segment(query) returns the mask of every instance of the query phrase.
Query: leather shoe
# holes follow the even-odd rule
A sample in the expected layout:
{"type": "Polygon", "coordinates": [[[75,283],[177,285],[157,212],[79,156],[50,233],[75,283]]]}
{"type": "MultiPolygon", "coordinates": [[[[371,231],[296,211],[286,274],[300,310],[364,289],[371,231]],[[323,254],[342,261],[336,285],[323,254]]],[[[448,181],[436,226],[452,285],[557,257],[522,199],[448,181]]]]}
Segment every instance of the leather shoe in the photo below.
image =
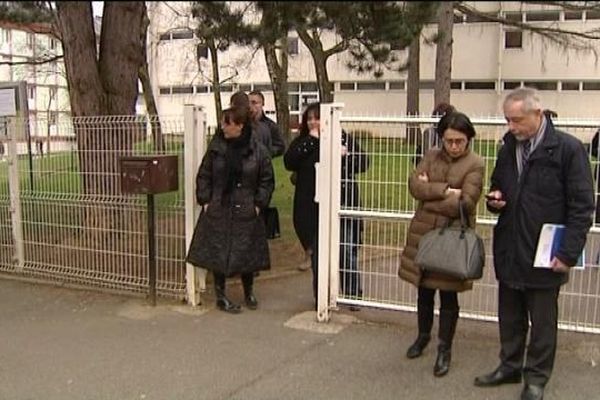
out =
{"type": "Polygon", "coordinates": [[[491,373],[479,376],[475,378],[474,385],[481,387],[488,387],[511,383],[520,383],[522,379],[521,371],[504,372],[500,367],[491,373]]]}
{"type": "Polygon", "coordinates": [[[228,298],[223,296],[223,297],[217,299],[216,304],[217,308],[222,311],[233,314],[238,314],[241,312],[241,308],[238,304],[231,302],[228,298]]]}
{"type": "Polygon", "coordinates": [[[521,394],[521,400],[543,400],[544,387],[540,386],[531,384],[526,384],[523,389],[522,393],[521,394]]]}
{"type": "Polygon", "coordinates": [[[248,309],[252,310],[256,310],[258,305],[258,302],[254,294],[249,294],[251,295],[245,296],[245,303],[248,309]]]}

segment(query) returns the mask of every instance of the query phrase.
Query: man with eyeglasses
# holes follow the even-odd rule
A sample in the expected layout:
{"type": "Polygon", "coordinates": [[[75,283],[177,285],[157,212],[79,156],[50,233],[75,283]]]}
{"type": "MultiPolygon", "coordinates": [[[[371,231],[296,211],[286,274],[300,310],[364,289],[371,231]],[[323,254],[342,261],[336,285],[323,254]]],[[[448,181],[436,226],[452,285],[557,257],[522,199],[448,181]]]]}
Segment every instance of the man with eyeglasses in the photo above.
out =
{"type": "Polygon", "coordinates": [[[498,308],[500,343],[500,364],[493,372],[476,377],[474,385],[486,387],[526,381],[520,396],[522,400],[541,400],[554,365],[557,339],[558,299],[560,287],[568,281],[570,270],[576,263],[585,245],[587,233],[591,225],[594,206],[594,190],[589,160],[584,146],[577,138],[555,128],[550,118],[545,115],[536,90],[529,88],[519,88],[510,93],[504,100],[504,113],[509,129],[503,140],[491,179],[491,189],[487,196],[487,209],[499,215],[493,237],[494,267],[499,284],[498,293],[498,308]],[[548,268],[533,266],[541,228],[545,224],[563,224],[565,228],[561,243],[548,268]],[[526,339],[531,321],[531,330],[528,344],[526,339]]]}

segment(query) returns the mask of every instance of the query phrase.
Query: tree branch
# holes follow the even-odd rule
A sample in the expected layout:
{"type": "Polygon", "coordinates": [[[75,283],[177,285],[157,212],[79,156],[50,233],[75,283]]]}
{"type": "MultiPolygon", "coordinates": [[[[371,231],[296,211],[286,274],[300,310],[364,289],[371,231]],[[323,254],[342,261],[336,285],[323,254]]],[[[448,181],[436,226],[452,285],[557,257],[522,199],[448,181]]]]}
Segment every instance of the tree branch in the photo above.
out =
{"type": "Polygon", "coordinates": [[[456,3],[455,9],[465,14],[481,18],[491,22],[496,22],[508,26],[515,27],[538,34],[562,46],[583,50],[595,50],[593,46],[585,41],[592,40],[600,40],[600,29],[596,29],[580,32],[562,29],[555,26],[538,26],[516,21],[509,20],[503,17],[483,13],[463,3],[456,3]]]}
{"type": "Polygon", "coordinates": [[[61,59],[64,58],[64,55],[58,55],[47,59],[38,60],[22,61],[0,61],[0,65],[7,65],[11,66],[20,65],[40,65],[50,63],[61,59]]]}

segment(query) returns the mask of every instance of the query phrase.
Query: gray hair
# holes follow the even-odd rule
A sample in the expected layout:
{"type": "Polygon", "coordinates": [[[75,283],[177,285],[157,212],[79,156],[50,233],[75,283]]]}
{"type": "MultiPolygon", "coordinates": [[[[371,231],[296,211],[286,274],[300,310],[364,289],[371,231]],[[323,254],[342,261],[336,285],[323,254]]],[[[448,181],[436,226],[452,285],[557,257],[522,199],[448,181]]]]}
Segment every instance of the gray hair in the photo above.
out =
{"type": "Polygon", "coordinates": [[[540,98],[536,89],[528,87],[522,87],[514,90],[507,95],[504,100],[503,106],[505,106],[509,103],[521,101],[523,102],[523,111],[527,112],[535,110],[542,110],[542,106],[540,98]]]}

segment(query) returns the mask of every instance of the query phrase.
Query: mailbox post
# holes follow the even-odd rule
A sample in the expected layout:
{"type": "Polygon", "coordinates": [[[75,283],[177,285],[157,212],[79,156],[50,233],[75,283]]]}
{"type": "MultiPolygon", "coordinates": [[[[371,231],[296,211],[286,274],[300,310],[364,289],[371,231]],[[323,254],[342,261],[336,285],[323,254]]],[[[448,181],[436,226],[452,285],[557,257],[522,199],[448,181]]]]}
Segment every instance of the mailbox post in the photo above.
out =
{"type": "Polygon", "coordinates": [[[156,306],[156,249],[155,226],[155,214],[154,195],[161,193],[178,190],[178,161],[176,155],[146,155],[142,156],[121,156],[120,161],[121,191],[128,194],[147,194],[148,258],[148,276],[149,280],[148,297],[152,306],[156,306]]]}

